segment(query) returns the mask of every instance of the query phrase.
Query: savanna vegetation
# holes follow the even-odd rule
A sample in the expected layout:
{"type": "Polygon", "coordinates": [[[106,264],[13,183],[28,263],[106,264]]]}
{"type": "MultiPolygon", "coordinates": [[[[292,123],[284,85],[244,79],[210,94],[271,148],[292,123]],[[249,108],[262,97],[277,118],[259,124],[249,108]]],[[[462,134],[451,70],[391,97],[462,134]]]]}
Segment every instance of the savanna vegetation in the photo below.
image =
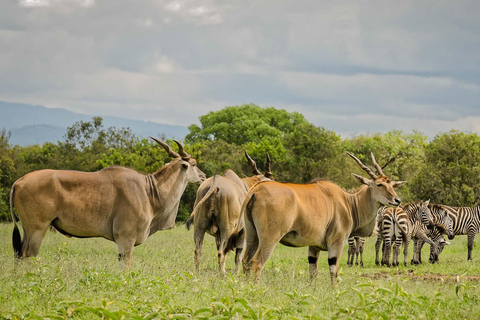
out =
{"type": "MultiPolygon", "coordinates": [[[[135,250],[132,268],[125,271],[116,260],[116,245],[112,242],[97,238],[85,239],[67,238],[60,234],[48,232],[38,258],[30,258],[15,267],[11,245],[11,224],[0,224],[0,263],[2,270],[0,274],[0,318],[13,319],[267,319],[476,319],[480,318],[479,293],[480,255],[474,253],[473,263],[466,260],[466,237],[458,238],[442,253],[439,264],[425,263],[421,265],[395,268],[377,267],[374,263],[374,237],[367,239],[364,255],[364,267],[346,267],[346,247],[341,257],[338,285],[331,286],[326,253],[320,253],[319,273],[313,281],[309,280],[307,248],[292,248],[278,245],[266,265],[260,282],[256,285],[242,273],[234,274],[233,253],[227,257],[227,274],[223,277],[218,273],[217,254],[213,236],[205,238],[201,271],[196,275],[193,260],[193,235],[182,224],[171,230],[157,232],[135,250]]],[[[428,259],[428,250],[424,249],[424,262],[428,259]]]]}
{"type": "MultiPolygon", "coordinates": [[[[245,150],[253,157],[262,171],[266,152],[271,156],[273,173],[277,181],[301,183],[318,178],[324,178],[335,182],[348,190],[359,186],[349,173],[361,173],[353,161],[344,153],[350,151],[364,162],[369,163],[369,154],[373,151],[380,166],[388,166],[387,172],[392,179],[409,181],[398,192],[404,201],[429,199],[433,202],[457,206],[473,206],[479,201],[480,191],[480,137],[475,134],[454,131],[441,133],[430,139],[419,132],[405,133],[400,130],[382,134],[360,135],[353,137],[343,138],[333,132],[312,124],[299,113],[291,113],[273,108],[263,108],[251,104],[226,108],[200,117],[200,125],[191,125],[184,142],[187,151],[196,159],[201,169],[209,176],[220,173],[229,168],[241,174],[251,174],[244,156],[245,150]]],[[[9,190],[14,181],[28,172],[44,168],[94,171],[113,165],[127,166],[143,173],[153,172],[170,160],[164,150],[148,139],[136,137],[128,128],[104,128],[101,117],[95,117],[89,122],[80,121],[68,128],[63,141],[23,147],[9,144],[9,133],[4,129],[0,131],[0,221],[11,221],[8,211],[9,190]]],[[[191,211],[194,202],[196,186],[190,186],[183,196],[177,220],[185,221],[191,211]]],[[[151,134],[158,137],[158,133],[151,134]]]]}
{"type": "MultiPolygon", "coordinates": [[[[200,273],[194,273],[192,232],[188,232],[180,222],[176,228],[156,233],[135,249],[132,269],[124,270],[116,261],[116,244],[102,239],[76,239],[49,232],[43,241],[39,257],[15,264],[11,244],[11,220],[8,206],[9,190],[13,182],[27,172],[44,168],[95,171],[111,165],[127,166],[143,173],[152,173],[170,160],[165,151],[148,139],[136,137],[128,128],[104,128],[101,118],[96,117],[87,122],[79,122],[68,128],[63,141],[41,145],[19,146],[9,144],[9,132],[0,130],[0,220],[7,223],[0,224],[0,318],[15,319],[73,318],[78,319],[131,319],[174,318],[263,319],[268,318],[309,319],[417,319],[480,318],[479,298],[480,253],[474,248],[472,261],[466,261],[466,236],[457,237],[442,253],[439,264],[391,268],[374,266],[374,236],[365,242],[364,267],[346,267],[346,247],[341,257],[339,284],[331,286],[326,255],[320,254],[318,277],[310,282],[308,275],[307,248],[295,249],[279,245],[266,265],[259,284],[255,285],[241,274],[233,274],[233,253],[227,257],[227,276],[221,277],[218,272],[217,255],[213,238],[206,236],[200,273]]],[[[472,206],[477,204],[480,193],[480,140],[477,134],[454,131],[440,133],[434,137],[427,137],[419,132],[405,133],[400,130],[381,134],[361,135],[343,138],[333,132],[309,123],[301,114],[253,105],[241,105],[200,116],[200,125],[191,125],[184,143],[187,152],[197,159],[198,165],[209,177],[230,168],[240,174],[251,175],[244,154],[245,150],[253,157],[262,172],[266,151],[271,155],[273,173],[277,181],[292,182],[306,182],[318,177],[331,180],[348,190],[359,186],[350,173],[364,174],[344,152],[352,152],[366,164],[370,164],[369,154],[373,152],[378,162],[392,179],[409,181],[396,191],[404,202],[421,199],[456,206],[472,206]]],[[[177,221],[185,221],[192,209],[197,186],[189,186],[183,195],[177,221]]],[[[428,261],[425,248],[423,261],[428,261]]]]}

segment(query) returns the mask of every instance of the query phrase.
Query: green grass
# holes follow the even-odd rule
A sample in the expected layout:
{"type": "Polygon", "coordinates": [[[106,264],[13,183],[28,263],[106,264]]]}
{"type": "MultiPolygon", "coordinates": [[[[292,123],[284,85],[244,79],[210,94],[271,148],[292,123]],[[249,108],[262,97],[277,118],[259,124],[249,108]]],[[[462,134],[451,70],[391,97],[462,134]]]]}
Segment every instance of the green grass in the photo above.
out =
{"type": "MultiPolygon", "coordinates": [[[[118,264],[115,243],[102,239],[83,239],[67,238],[57,233],[47,232],[39,256],[20,263],[15,267],[11,242],[12,224],[2,224],[0,228],[0,318],[15,319],[71,318],[76,319],[134,319],[169,318],[268,319],[337,319],[476,319],[480,317],[479,285],[480,267],[480,250],[474,247],[473,262],[467,262],[466,237],[457,237],[440,257],[440,264],[389,268],[374,266],[374,238],[367,239],[364,257],[365,267],[346,267],[347,252],[346,246],[341,258],[338,286],[330,285],[326,253],[321,253],[317,278],[312,282],[308,278],[307,248],[290,248],[278,245],[265,267],[260,283],[255,285],[241,273],[233,275],[233,253],[227,257],[227,275],[223,277],[218,274],[216,253],[213,238],[206,235],[200,274],[195,274],[193,260],[193,232],[188,232],[183,225],[170,230],[158,232],[141,245],[135,248],[132,268],[126,271],[118,264]]],[[[427,252],[429,247],[425,245],[423,259],[428,261],[427,252]]]]}

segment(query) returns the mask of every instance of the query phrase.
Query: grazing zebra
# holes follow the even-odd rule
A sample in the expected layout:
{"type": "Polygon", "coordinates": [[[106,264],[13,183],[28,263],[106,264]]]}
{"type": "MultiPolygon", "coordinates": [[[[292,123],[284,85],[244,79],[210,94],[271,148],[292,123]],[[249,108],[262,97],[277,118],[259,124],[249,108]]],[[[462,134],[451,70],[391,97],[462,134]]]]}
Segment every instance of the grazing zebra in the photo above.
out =
{"type": "Polygon", "coordinates": [[[421,250],[425,242],[429,242],[430,246],[431,257],[430,262],[438,261],[438,256],[442,251],[445,245],[445,241],[441,235],[446,233],[450,240],[454,237],[453,230],[453,223],[449,214],[441,206],[433,204],[429,204],[429,208],[434,222],[435,227],[429,230],[426,226],[422,226],[421,230],[428,239],[437,245],[442,245],[441,248],[432,247],[432,244],[422,236],[420,236],[414,240],[414,255],[412,260],[412,264],[421,264],[421,250]]]}
{"type": "Polygon", "coordinates": [[[364,267],[363,266],[363,254],[365,238],[356,236],[348,238],[348,246],[349,244],[347,263],[348,267],[353,265],[354,255],[355,257],[355,265],[359,265],[358,259],[360,255],[360,266],[364,267]]]}
{"type": "Polygon", "coordinates": [[[475,234],[480,231],[480,205],[473,207],[454,207],[443,205],[437,205],[447,211],[452,219],[453,235],[448,237],[450,240],[454,238],[455,235],[467,235],[468,243],[468,253],[467,260],[472,260],[472,251],[475,238],[475,234]]]}
{"type": "Polygon", "coordinates": [[[443,250],[446,245],[450,245],[451,243],[447,241],[443,238],[441,228],[436,227],[431,230],[429,230],[429,234],[428,235],[432,240],[435,244],[435,246],[431,246],[430,249],[430,253],[429,262],[433,264],[439,261],[439,256],[440,254],[443,250]]]}
{"type": "Polygon", "coordinates": [[[392,266],[398,266],[398,257],[401,244],[404,243],[404,265],[406,265],[407,252],[410,233],[411,228],[411,224],[407,215],[401,207],[394,208],[386,207],[381,207],[377,213],[378,217],[377,225],[379,230],[375,247],[376,249],[376,255],[375,264],[379,264],[378,259],[380,246],[383,240],[382,259],[380,264],[390,266],[391,243],[394,241],[392,262],[392,266]]]}

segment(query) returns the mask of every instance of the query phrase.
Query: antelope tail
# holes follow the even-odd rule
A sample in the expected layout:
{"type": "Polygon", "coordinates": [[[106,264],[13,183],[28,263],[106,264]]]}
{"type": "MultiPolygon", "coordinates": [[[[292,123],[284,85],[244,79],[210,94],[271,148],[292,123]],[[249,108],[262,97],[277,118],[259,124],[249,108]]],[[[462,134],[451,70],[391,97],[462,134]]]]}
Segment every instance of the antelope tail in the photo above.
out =
{"type": "Polygon", "coordinates": [[[248,194],[242,205],[239,218],[235,229],[230,237],[227,242],[227,245],[225,249],[225,252],[236,249],[237,242],[241,239],[245,232],[245,219],[247,219],[247,214],[246,210],[249,210],[253,204],[254,200],[254,193],[250,193],[252,194],[248,194]]]}
{"type": "Polygon", "coordinates": [[[197,204],[194,209],[187,221],[186,224],[186,225],[187,230],[190,230],[191,225],[193,224],[195,215],[198,211],[204,204],[205,202],[209,200],[212,195],[217,193],[219,189],[218,187],[211,187],[207,193],[204,196],[197,204]]]}
{"type": "Polygon", "coordinates": [[[14,213],[14,196],[15,184],[14,184],[11,189],[10,194],[10,202],[9,200],[11,214],[13,223],[14,223],[14,228],[12,236],[12,245],[13,243],[14,254],[15,258],[21,258],[23,254],[22,249],[22,242],[20,232],[18,227],[16,221],[14,213]]]}

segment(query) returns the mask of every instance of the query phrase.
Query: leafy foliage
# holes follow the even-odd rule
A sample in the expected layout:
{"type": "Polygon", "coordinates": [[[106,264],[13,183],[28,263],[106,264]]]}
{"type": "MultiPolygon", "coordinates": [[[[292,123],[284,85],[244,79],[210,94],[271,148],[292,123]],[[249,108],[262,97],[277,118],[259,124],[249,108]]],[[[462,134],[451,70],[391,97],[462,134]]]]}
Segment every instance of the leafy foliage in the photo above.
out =
{"type": "MultiPolygon", "coordinates": [[[[185,149],[196,159],[200,168],[209,176],[222,173],[227,169],[232,169],[241,176],[250,176],[251,172],[245,157],[246,150],[255,161],[260,171],[264,171],[266,152],[271,156],[273,173],[276,181],[302,183],[318,178],[331,180],[348,190],[358,187],[358,183],[349,173],[364,174],[350,158],[345,155],[345,151],[352,152],[367,165],[371,164],[370,153],[374,153],[377,161],[381,166],[386,166],[385,173],[395,180],[405,180],[409,182],[397,191],[404,202],[430,199],[434,202],[460,206],[472,206],[478,203],[480,194],[480,139],[478,135],[455,131],[439,134],[431,142],[419,132],[407,133],[396,131],[379,134],[360,135],[343,139],[334,132],[310,123],[300,114],[272,108],[263,108],[253,104],[228,107],[200,117],[200,126],[190,125],[190,132],[186,138],[185,149]]],[[[127,128],[104,128],[101,117],[95,117],[90,121],[79,121],[67,129],[62,142],[24,147],[9,145],[9,133],[4,130],[0,131],[0,221],[9,221],[8,202],[10,188],[14,181],[30,171],[48,168],[93,171],[113,165],[127,166],[142,173],[153,173],[171,160],[163,149],[148,139],[139,139],[127,128]]],[[[193,208],[196,186],[189,186],[182,198],[177,219],[181,222],[188,217],[193,208]]]]}
{"type": "Polygon", "coordinates": [[[455,206],[473,206],[480,202],[480,185],[479,181],[480,173],[480,137],[475,134],[469,134],[456,131],[452,131],[447,133],[438,135],[425,147],[425,162],[421,167],[420,171],[414,180],[415,182],[412,188],[415,194],[419,195],[424,198],[430,198],[433,202],[449,204],[455,206]]]}

